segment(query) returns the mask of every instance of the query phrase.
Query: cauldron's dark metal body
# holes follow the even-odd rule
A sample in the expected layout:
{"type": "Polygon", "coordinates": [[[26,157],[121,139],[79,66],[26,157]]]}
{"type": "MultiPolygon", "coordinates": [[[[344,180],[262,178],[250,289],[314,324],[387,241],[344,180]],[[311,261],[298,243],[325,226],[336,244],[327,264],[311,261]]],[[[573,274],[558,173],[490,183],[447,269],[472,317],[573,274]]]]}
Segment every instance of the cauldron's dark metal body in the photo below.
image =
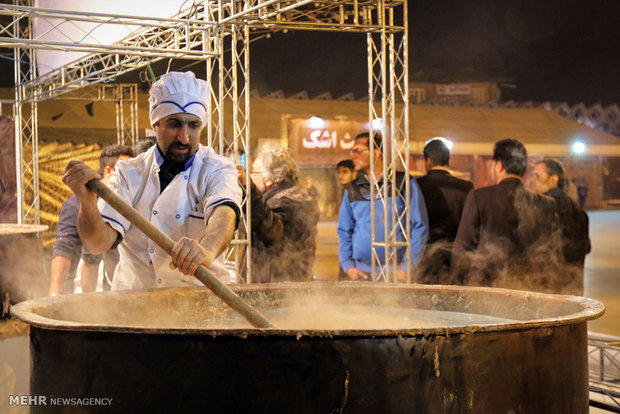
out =
{"type": "MultiPolygon", "coordinates": [[[[515,323],[500,325],[476,325],[429,329],[326,331],[261,330],[253,328],[228,330],[198,329],[194,321],[227,313],[224,305],[206,290],[179,289],[89,295],[39,299],[17,305],[12,311],[31,325],[32,378],[31,394],[52,397],[112,397],[111,406],[88,407],[89,411],[114,412],[151,412],[390,413],[588,413],[587,320],[602,315],[604,306],[590,299],[494,289],[376,284],[297,284],[241,286],[234,289],[259,309],[290,303],[290,294],[327,295],[326,303],[374,304],[473,313],[516,319],[515,323]],[[186,326],[167,327],[171,313],[185,314],[186,326]],[[114,322],[140,313],[149,317],[131,324],[114,322]],[[82,316],[87,311],[94,313],[87,318],[82,316]]],[[[33,407],[49,413],[63,407],[33,407]]]]}

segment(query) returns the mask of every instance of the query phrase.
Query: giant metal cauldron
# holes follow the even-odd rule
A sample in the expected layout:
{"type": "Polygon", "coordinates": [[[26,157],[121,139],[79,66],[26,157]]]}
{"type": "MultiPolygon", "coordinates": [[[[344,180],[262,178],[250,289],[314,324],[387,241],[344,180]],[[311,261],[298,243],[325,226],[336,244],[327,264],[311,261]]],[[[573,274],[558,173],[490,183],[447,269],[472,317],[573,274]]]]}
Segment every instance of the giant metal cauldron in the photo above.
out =
{"type": "MultiPolygon", "coordinates": [[[[237,286],[235,290],[260,311],[289,306],[302,298],[320,296],[326,305],[340,304],[368,305],[369,313],[378,306],[470,313],[512,319],[506,323],[472,324],[425,328],[411,326],[404,329],[325,330],[233,328],[229,329],[206,329],[201,321],[230,317],[231,312],[219,299],[204,289],[165,289],[153,291],[94,294],[35,299],[15,305],[12,313],[31,325],[32,376],[30,394],[52,397],[84,397],[113,398],[111,406],[87,407],[89,411],[116,412],[379,413],[588,413],[587,320],[601,316],[605,307],[592,299],[497,289],[436,286],[316,282],[309,283],[237,286]]],[[[63,407],[33,407],[46,413],[63,407]]]]}

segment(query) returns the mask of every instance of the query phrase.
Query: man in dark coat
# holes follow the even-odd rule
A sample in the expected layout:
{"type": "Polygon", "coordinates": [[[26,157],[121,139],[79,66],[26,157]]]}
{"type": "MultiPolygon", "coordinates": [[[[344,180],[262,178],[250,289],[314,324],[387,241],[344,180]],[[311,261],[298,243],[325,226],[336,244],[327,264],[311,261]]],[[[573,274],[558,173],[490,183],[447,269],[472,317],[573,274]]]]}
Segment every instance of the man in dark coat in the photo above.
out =
{"type": "Polygon", "coordinates": [[[566,182],[564,166],[556,159],[545,159],[536,163],[531,174],[531,188],[537,192],[551,197],[555,199],[562,239],[562,250],[567,272],[573,276],[572,284],[573,289],[567,292],[579,295],[583,295],[583,273],[585,256],[590,252],[591,246],[589,236],[589,219],[585,211],[565,193],[566,182]]]}
{"type": "Polygon", "coordinates": [[[491,286],[560,293],[565,283],[562,272],[557,271],[563,264],[554,199],[533,192],[523,186],[522,179],[527,167],[527,153],[522,143],[513,139],[504,139],[495,144],[492,159],[492,172],[497,184],[473,190],[467,197],[454,245],[451,270],[455,283],[478,286],[491,286]]]}
{"type": "Polygon", "coordinates": [[[442,138],[435,138],[428,141],[425,146],[423,152],[427,174],[417,180],[419,186],[424,198],[429,221],[429,236],[425,253],[423,259],[418,267],[416,281],[419,283],[438,284],[449,282],[451,251],[458,228],[466,197],[473,188],[473,184],[469,181],[458,178],[451,173],[449,168],[450,150],[442,138]]]}
{"type": "MultiPolygon", "coordinates": [[[[252,166],[251,175],[251,225],[252,245],[251,254],[252,270],[251,275],[253,283],[261,283],[291,281],[306,281],[313,280],[313,269],[316,247],[317,224],[319,219],[319,211],[318,200],[299,182],[297,165],[286,149],[279,147],[266,147],[261,150],[252,166]]],[[[240,171],[239,180],[241,185],[245,186],[245,176],[240,171]]]]}

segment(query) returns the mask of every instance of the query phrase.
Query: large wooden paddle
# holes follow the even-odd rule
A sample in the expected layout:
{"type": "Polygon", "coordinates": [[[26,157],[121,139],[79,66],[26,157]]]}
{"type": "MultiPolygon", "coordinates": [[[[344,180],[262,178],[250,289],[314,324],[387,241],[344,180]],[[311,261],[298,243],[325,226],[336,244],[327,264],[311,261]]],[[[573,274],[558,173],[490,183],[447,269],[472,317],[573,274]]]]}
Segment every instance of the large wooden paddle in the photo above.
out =
{"type": "MultiPolygon", "coordinates": [[[[172,239],[152,224],[135,209],[113,193],[104,183],[99,180],[93,179],[87,183],[87,187],[92,191],[96,193],[117,211],[127,219],[154,242],[169,254],[170,254],[175,243],[172,239]]],[[[247,320],[254,326],[260,328],[270,328],[272,325],[266,318],[234,292],[210,273],[204,266],[200,265],[193,275],[217,296],[247,320]]]]}

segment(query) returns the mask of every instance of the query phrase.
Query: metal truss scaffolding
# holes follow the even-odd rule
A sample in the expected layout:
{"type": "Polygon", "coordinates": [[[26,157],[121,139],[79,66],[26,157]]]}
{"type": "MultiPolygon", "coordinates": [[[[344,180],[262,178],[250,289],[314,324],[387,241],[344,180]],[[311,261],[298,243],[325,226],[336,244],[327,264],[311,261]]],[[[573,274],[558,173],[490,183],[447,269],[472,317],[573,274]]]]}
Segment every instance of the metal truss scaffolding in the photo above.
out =
{"type": "MultiPolygon", "coordinates": [[[[249,48],[252,37],[285,30],[323,31],[365,34],[368,53],[369,124],[380,117],[384,143],[382,147],[385,179],[378,183],[376,177],[371,177],[372,196],[379,199],[383,212],[392,212],[384,215],[385,233],[376,238],[373,226],[373,239],[385,240],[373,243],[373,280],[395,281],[396,247],[405,246],[409,257],[409,209],[398,215],[396,204],[398,197],[409,201],[409,181],[403,191],[394,185],[397,167],[408,171],[408,105],[407,0],[350,0],[296,1],[274,0],[234,0],[185,2],[177,14],[169,18],[163,18],[32,8],[32,0],[15,0],[13,5],[0,4],[0,16],[10,16],[11,22],[0,25],[0,47],[14,49],[16,80],[14,114],[16,121],[16,145],[19,169],[17,176],[20,181],[19,221],[37,223],[39,218],[37,155],[37,102],[71,93],[87,85],[106,83],[100,89],[101,99],[108,99],[109,93],[116,94],[118,143],[134,143],[137,137],[137,89],[122,85],[108,91],[108,84],[119,76],[162,59],[191,59],[205,62],[207,79],[211,85],[210,120],[206,130],[206,142],[222,154],[229,149],[236,158],[242,149],[250,161],[250,73],[249,48]],[[65,23],[84,22],[130,28],[130,34],[114,44],[99,43],[89,32],[79,41],[50,41],[34,36],[31,25],[34,18],[41,19],[58,31],[65,23]],[[42,75],[37,75],[35,49],[44,49],[87,52],[85,56],[42,75]],[[226,116],[228,107],[232,107],[232,119],[226,116]],[[233,131],[228,138],[224,131],[233,131]],[[386,251],[380,258],[379,250],[386,251]]],[[[238,270],[243,249],[251,245],[249,231],[238,232],[229,254],[238,270]]],[[[250,201],[246,199],[240,229],[250,229],[250,201]]],[[[246,255],[249,282],[250,255],[246,255]]],[[[248,178],[251,166],[249,161],[245,167],[248,178]]],[[[411,262],[407,273],[410,279],[411,262]]],[[[377,214],[373,205],[373,217],[377,214]]]]}
{"type": "Polygon", "coordinates": [[[588,337],[588,356],[589,362],[590,406],[595,407],[612,412],[620,412],[620,338],[616,337],[589,332],[588,337]]]}
{"type": "MultiPolygon", "coordinates": [[[[25,85],[36,83],[36,57],[33,49],[26,49],[14,47],[15,98],[13,109],[15,123],[17,176],[16,181],[18,191],[17,198],[17,211],[19,223],[40,223],[40,209],[38,167],[37,107],[39,88],[29,88],[25,85]]],[[[23,20],[14,15],[11,26],[13,37],[27,41],[31,41],[33,37],[31,20],[23,20]]],[[[15,0],[17,4],[28,4],[31,0],[15,0]]]]}
{"type": "MultiPolygon", "coordinates": [[[[371,156],[371,201],[378,197],[380,201],[384,231],[382,243],[378,241],[375,227],[376,207],[371,202],[372,250],[372,276],[374,281],[380,280],[392,282],[398,281],[395,276],[398,265],[397,247],[405,247],[407,281],[411,282],[411,253],[409,241],[411,237],[410,209],[406,208],[399,212],[397,208],[397,198],[403,198],[409,207],[410,194],[410,180],[404,180],[404,189],[397,186],[396,173],[400,166],[407,173],[409,169],[408,118],[407,29],[397,33],[388,29],[394,26],[394,8],[379,8],[377,12],[377,22],[380,27],[379,33],[367,33],[368,61],[369,121],[373,126],[373,120],[382,120],[379,124],[382,137],[387,137],[382,142],[383,179],[374,176],[375,162],[371,156]],[[379,254],[379,247],[383,252],[383,259],[379,254]],[[405,236],[399,240],[399,234],[405,236]],[[382,261],[384,265],[377,267],[382,261]]],[[[407,4],[403,3],[404,17],[406,22],[407,4]]],[[[374,147],[374,140],[370,139],[371,154],[374,147]]],[[[370,133],[374,136],[374,127],[370,133]]]]}
{"type": "Polygon", "coordinates": [[[102,94],[111,90],[116,106],[117,138],[117,143],[123,145],[128,145],[132,146],[137,143],[138,133],[138,92],[136,84],[116,84],[99,87],[102,94]]]}

